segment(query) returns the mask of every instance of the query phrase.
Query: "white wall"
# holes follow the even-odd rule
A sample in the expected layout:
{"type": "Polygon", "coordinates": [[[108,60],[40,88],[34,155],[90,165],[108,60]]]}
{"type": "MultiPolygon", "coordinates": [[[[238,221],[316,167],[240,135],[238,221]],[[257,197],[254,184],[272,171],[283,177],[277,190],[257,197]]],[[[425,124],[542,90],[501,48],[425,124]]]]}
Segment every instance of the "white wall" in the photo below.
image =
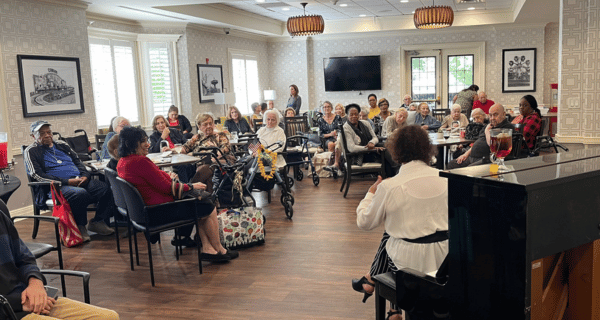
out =
{"type": "MultiPolygon", "coordinates": [[[[277,90],[278,98],[277,105],[284,105],[288,98],[280,92],[289,92],[288,85],[293,83],[306,85],[300,89],[304,107],[308,102],[311,109],[317,107],[321,101],[329,100],[335,104],[339,102],[345,105],[354,101],[365,106],[367,98],[365,92],[360,96],[355,92],[325,92],[323,73],[323,58],[335,56],[382,55],[382,90],[373,92],[379,97],[387,97],[393,107],[401,104],[404,93],[400,87],[401,76],[400,71],[400,57],[401,47],[407,45],[444,43],[475,42],[486,41],[486,80],[484,84],[478,84],[482,90],[486,91],[490,99],[508,105],[516,105],[523,93],[502,93],[502,73],[501,69],[502,49],[523,48],[537,48],[537,89],[533,94],[540,103],[545,102],[545,91],[547,91],[545,79],[545,25],[519,26],[485,27],[447,29],[440,31],[425,31],[421,30],[400,32],[367,33],[356,36],[321,37],[317,36],[306,39],[274,39],[269,44],[270,86],[277,90]],[[314,87],[307,100],[301,91],[314,87]],[[305,79],[310,79],[310,87],[305,79]]],[[[554,37],[559,36],[553,32],[554,37]]]]}

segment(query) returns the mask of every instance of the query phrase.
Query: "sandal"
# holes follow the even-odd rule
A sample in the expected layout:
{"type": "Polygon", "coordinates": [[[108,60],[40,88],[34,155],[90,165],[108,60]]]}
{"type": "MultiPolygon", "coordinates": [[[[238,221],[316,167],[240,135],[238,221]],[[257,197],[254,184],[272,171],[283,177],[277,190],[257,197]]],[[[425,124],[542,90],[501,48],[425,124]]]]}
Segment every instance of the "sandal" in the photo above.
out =
{"type": "Polygon", "coordinates": [[[373,295],[373,293],[369,293],[364,290],[363,285],[364,284],[366,284],[370,286],[375,287],[374,283],[368,281],[366,277],[363,276],[362,278],[358,280],[356,279],[352,279],[352,288],[356,291],[362,293],[364,293],[364,297],[362,301],[364,304],[368,298],[373,295]]]}

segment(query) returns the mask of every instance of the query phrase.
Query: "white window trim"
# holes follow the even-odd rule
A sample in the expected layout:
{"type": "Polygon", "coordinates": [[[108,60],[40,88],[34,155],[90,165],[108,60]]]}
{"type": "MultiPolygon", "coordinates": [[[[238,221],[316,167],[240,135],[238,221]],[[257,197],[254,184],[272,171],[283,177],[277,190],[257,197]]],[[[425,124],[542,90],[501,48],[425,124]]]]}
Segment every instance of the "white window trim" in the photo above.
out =
{"type": "MultiPolygon", "coordinates": [[[[224,88],[224,92],[234,92],[233,65],[233,55],[239,55],[252,56],[256,58],[257,64],[259,60],[259,52],[255,51],[245,50],[232,48],[228,48],[228,73],[229,85],[230,89],[224,88]]],[[[263,99],[263,92],[259,90],[259,99],[261,102],[263,99]]],[[[260,70],[258,73],[258,80],[259,88],[260,90],[260,70]]],[[[225,110],[225,114],[228,112],[225,110]]],[[[252,110],[249,111],[252,112],[252,110]]]]}

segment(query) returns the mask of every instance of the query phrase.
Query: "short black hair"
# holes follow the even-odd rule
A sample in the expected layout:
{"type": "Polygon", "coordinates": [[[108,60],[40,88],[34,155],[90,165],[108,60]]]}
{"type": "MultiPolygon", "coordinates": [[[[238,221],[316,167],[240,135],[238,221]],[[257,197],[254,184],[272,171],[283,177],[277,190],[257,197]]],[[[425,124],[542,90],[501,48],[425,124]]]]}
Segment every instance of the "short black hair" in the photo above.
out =
{"type": "Polygon", "coordinates": [[[263,112],[267,110],[268,106],[269,105],[265,102],[264,102],[260,104],[261,108],[261,112],[262,110],[263,112]]]}
{"type": "Polygon", "coordinates": [[[472,84],[474,85],[469,86],[468,88],[464,89],[465,91],[468,90],[475,91],[479,91],[479,89],[478,85],[472,84]]]}
{"type": "Polygon", "coordinates": [[[147,141],[148,137],[146,133],[143,129],[134,127],[126,127],[121,130],[119,137],[119,142],[118,155],[122,158],[130,155],[135,154],[140,142],[147,141]]]}
{"type": "Polygon", "coordinates": [[[374,97],[375,97],[376,102],[377,100],[377,96],[374,94],[372,93],[368,95],[368,99],[371,99],[369,98],[373,96],[374,97]]]}
{"type": "Polygon", "coordinates": [[[350,104],[345,107],[345,111],[347,115],[349,114],[349,110],[353,108],[357,109],[360,114],[361,110],[361,109],[359,105],[354,103],[352,104],[350,104]]]}
{"type": "Polygon", "coordinates": [[[427,132],[417,125],[409,125],[396,130],[391,135],[386,142],[386,147],[392,155],[393,160],[400,164],[407,163],[415,160],[419,160],[429,164],[431,158],[435,153],[436,149],[432,148],[427,132]]]}

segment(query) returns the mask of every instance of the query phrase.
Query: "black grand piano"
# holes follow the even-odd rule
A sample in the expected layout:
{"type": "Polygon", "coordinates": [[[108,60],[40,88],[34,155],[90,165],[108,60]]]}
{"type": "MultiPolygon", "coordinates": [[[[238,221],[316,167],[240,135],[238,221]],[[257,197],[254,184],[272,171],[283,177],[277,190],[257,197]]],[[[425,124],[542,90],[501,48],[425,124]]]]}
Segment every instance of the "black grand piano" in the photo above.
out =
{"type": "MultiPolygon", "coordinates": [[[[449,194],[449,254],[447,258],[447,276],[441,281],[433,276],[419,283],[422,292],[433,292],[444,300],[449,312],[445,319],[578,319],[598,319],[600,315],[600,241],[600,183],[600,147],[505,162],[510,171],[499,174],[486,165],[440,172],[440,176],[448,178],[449,194]]],[[[406,295],[409,291],[398,277],[397,292],[406,295]]],[[[408,286],[414,289],[415,283],[411,281],[408,286]]]]}

